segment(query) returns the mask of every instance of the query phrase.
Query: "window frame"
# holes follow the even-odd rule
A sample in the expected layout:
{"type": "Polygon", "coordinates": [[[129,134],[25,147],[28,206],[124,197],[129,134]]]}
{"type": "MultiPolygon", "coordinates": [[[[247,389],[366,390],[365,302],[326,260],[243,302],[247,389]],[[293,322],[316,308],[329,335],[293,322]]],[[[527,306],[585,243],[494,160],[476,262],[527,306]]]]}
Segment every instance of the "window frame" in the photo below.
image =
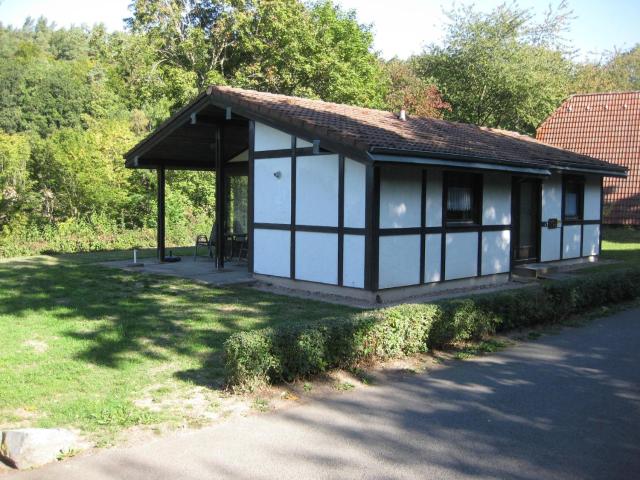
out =
{"type": "Polygon", "coordinates": [[[584,177],[578,176],[563,176],[562,195],[562,221],[582,221],[584,218],[584,191],[585,181],[584,177]],[[570,187],[576,187],[576,215],[568,215],[566,206],[567,196],[570,187]]]}
{"type": "Polygon", "coordinates": [[[451,171],[449,172],[444,172],[443,179],[443,221],[445,226],[478,226],[482,224],[482,192],[483,174],[474,172],[451,171]],[[449,217],[449,191],[451,187],[459,187],[464,182],[469,182],[463,187],[470,187],[472,192],[471,219],[455,219],[449,217]]]}

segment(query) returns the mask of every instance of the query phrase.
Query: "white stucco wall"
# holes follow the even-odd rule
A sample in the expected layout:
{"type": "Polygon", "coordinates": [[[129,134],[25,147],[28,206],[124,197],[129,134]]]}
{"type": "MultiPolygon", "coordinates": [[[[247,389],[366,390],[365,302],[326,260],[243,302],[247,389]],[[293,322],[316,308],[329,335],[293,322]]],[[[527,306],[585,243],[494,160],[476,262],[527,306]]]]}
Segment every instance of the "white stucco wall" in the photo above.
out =
{"type": "Polygon", "coordinates": [[[291,158],[275,158],[271,159],[255,159],[254,164],[254,199],[254,221],[258,223],[291,223],[291,158]]]}
{"type": "Polygon", "coordinates": [[[445,280],[477,276],[478,234],[475,232],[465,232],[463,233],[448,233],[446,237],[445,272],[445,280]]]}
{"type": "Polygon", "coordinates": [[[585,256],[595,255],[599,255],[600,225],[584,225],[583,230],[584,237],[583,242],[583,246],[582,255],[585,256]]]}
{"type": "Polygon", "coordinates": [[[443,179],[441,170],[430,170],[427,171],[426,194],[426,227],[437,227],[442,226],[442,191],[443,187],[442,183],[443,179]]]}
{"type": "Polygon", "coordinates": [[[338,194],[339,162],[338,155],[299,156],[296,161],[296,224],[303,225],[327,226],[338,227],[338,194]]]}
{"type": "Polygon", "coordinates": [[[305,140],[298,137],[297,139],[296,137],[296,147],[299,148],[308,148],[313,146],[314,145],[310,142],[305,140]]]}
{"type": "Polygon", "coordinates": [[[425,283],[428,283],[440,281],[441,271],[440,273],[441,263],[441,234],[427,234],[425,237],[425,283]]]}
{"type": "Polygon", "coordinates": [[[570,225],[564,227],[563,240],[563,259],[579,257],[581,253],[580,249],[581,237],[581,229],[580,225],[570,225]]]}
{"type": "Polygon", "coordinates": [[[290,277],[290,248],[291,232],[283,230],[254,229],[254,273],[284,277],[290,277]]]}
{"type": "Polygon", "coordinates": [[[420,235],[399,235],[397,236],[384,236],[380,237],[379,246],[379,288],[386,288],[419,284],[420,278],[420,235]]]}
{"type": "Polygon", "coordinates": [[[365,228],[365,222],[366,179],[366,165],[345,157],[344,186],[344,226],[354,228],[365,228]]]}
{"type": "Polygon", "coordinates": [[[338,238],[337,234],[328,233],[306,232],[296,232],[296,244],[295,259],[296,263],[295,274],[296,279],[331,284],[338,284],[337,263],[337,258],[338,238]]]}
{"type": "Polygon", "coordinates": [[[600,177],[592,176],[587,176],[585,180],[584,193],[584,220],[600,220],[600,210],[601,192],[600,177]]]}
{"type": "Polygon", "coordinates": [[[365,257],[364,253],[365,245],[365,237],[362,235],[344,235],[343,242],[343,285],[349,287],[364,288],[364,277],[365,257]]]}
{"type": "MultiPolygon", "coordinates": [[[[542,183],[542,206],[541,217],[542,221],[546,221],[552,218],[557,218],[561,226],[562,183],[562,179],[560,175],[554,173],[549,179],[545,179],[542,183]]],[[[542,227],[541,236],[540,255],[541,261],[548,261],[560,259],[561,244],[560,246],[561,227],[554,229],[550,229],[546,227],[542,227]]]]}
{"type": "Polygon", "coordinates": [[[486,275],[509,272],[510,262],[510,230],[490,232],[483,232],[482,237],[482,275],[486,275]]]}
{"type": "Polygon", "coordinates": [[[485,225],[509,225],[511,222],[511,176],[500,174],[485,174],[483,188],[483,210],[482,223],[485,225]]]}
{"type": "Polygon", "coordinates": [[[291,149],[291,135],[258,122],[255,122],[255,143],[254,147],[255,151],[291,149]]]}
{"type": "Polygon", "coordinates": [[[419,227],[421,223],[421,201],[422,183],[420,170],[404,168],[388,168],[380,170],[380,228],[396,228],[419,227]]]}

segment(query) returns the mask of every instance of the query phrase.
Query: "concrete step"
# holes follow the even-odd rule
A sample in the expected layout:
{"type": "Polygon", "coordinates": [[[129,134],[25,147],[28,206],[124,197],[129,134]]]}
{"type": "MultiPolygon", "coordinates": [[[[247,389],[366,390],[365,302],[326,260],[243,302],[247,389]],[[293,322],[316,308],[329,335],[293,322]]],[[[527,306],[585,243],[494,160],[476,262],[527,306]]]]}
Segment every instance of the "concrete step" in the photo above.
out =
{"type": "Polygon", "coordinates": [[[547,264],[525,264],[514,267],[511,274],[517,277],[534,279],[546,277],[558,271],[558,266],[551,265],[547,264]]]}

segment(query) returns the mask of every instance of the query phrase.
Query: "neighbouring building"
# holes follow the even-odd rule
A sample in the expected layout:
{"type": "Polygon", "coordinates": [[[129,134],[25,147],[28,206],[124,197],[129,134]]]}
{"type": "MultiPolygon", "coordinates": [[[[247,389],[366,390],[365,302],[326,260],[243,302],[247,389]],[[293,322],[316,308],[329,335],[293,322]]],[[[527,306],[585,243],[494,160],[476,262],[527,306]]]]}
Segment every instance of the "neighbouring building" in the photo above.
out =
{"type": "Polygon", "coordinates": [[[536,135],[537,139],[554,146],[610,162],[628,168],[628,178],[605,178],[604,189],[603,223],[617,225],[640,225],[640,92],[616,92],[612,93],[581,94],[570,96],[538,129],[536,135]]]}
{"type": "MultiPolygon", "coordinates": [[[[164,259],[164,181],[166,169],[216,170],[216,218],[227,219],[226,187],[234,177],[246,177],[247,198],[248,266],[254,276],[280,285],[370,299],[380,296],[385,300],[450,287],[461,287],[506,281],[515,264],[595,257],[600,251],[601,195],[603,177],[625,178],[626,168],[591,157],[553,147],[522,135],[436,119],[399,116],[389,112],[227,87],[210,87],[126,154],[126,167],[158,170],[158,253],[164,259]]],[[[222,238],[233,227],[229,221],[217,222],[217,238],[222,238]]],[[[223,241],[217,252],[217,267],[223,267],[225,255],[223,241]]]]}

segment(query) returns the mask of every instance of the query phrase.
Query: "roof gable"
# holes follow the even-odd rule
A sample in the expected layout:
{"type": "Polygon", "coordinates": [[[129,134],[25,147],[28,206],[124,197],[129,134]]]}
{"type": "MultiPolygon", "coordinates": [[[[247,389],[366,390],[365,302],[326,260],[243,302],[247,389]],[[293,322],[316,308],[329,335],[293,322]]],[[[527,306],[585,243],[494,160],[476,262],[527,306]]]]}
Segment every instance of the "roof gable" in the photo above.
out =
{"type": "MultiPolygon", "coordinates": [[[[624,175],[624,169],[590,157],[553,147],[529,137],[512,132],[430,118],[408,116],[406,120],[400,120],[395,113],[316,100],[221,86],[211,86],[189,105],[195,108],[208,97],[211,103],[223,108],[230,107],[234,112],[244,117],[264,122],[307,140],[320,140],[322,147],[363,160],[373,161],[375,155],[454,160],[458,162],[481,163],[512,166],[519,168],[537,168],[542,172],[548,169],[580,169],[614,175],[624,175]]],[[[161,136],[163,129],[170,129],[172,120],[184,122],[191,110],[188,104],[126,155],[128,159],[137,154],[145,143],[153,142],[153,136],[161,136]]]]}
{"type": "Polygon", "coordinates": [[[538,129],[536,135],[540,141],[581,154],[590,156],[629,167],[640,161],[640,92],[616,92],[612,93],[582,94],[570,96],[538,129]]]}

